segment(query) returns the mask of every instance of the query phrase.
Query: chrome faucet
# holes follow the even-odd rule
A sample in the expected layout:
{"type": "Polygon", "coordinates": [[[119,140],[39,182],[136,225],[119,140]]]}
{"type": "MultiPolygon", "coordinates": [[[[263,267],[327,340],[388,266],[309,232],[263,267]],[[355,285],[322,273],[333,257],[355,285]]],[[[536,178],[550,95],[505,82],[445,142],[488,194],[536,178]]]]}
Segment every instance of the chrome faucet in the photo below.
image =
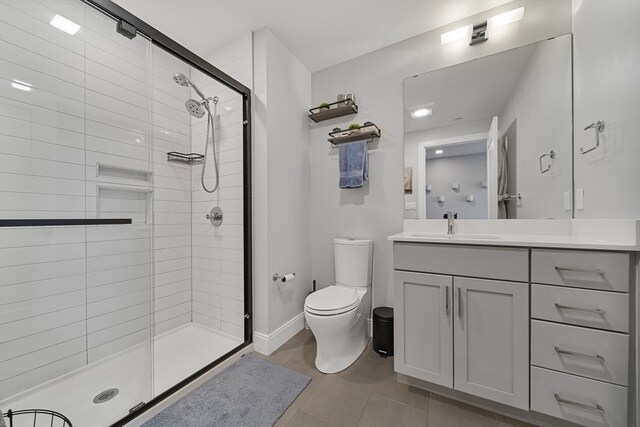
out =
{"type": "Polygon", "coordinates": [[[454,216],[453,212],[449,211],[445,214],[445,216],[447,220],[447,234],[450,235],[454,234],[454,216]]]}

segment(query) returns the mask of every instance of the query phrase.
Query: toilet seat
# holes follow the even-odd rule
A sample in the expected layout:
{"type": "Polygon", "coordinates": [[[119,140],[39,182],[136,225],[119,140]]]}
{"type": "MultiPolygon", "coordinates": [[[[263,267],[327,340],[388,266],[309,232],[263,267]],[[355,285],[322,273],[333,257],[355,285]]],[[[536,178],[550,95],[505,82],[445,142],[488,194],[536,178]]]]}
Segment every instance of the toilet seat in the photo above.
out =
{"type": "Polygon", "coordinates": [[[355,289],[347,288],[336,286],[330,286],[310,294],[305,301],[305,309],[308,313],[323,316],[331,316],[345,313],[357,308],[359,304],[360,300],[355,289]]]}

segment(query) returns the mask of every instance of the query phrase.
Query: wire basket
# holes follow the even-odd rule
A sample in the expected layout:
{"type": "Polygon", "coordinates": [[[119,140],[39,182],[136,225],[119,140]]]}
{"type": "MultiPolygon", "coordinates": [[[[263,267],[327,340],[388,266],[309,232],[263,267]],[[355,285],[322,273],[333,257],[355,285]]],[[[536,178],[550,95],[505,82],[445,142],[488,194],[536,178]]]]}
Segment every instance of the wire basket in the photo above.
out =
{"type": "Polygon", "coordinates": [[[65,416],[55,411],[43,409],[27,409],[23,410],[10,410],[6,413],[1,415],[8,419],[8,427],[20,427],[24,426],[45,427],[73,427],[69,419],[65,416]]]}

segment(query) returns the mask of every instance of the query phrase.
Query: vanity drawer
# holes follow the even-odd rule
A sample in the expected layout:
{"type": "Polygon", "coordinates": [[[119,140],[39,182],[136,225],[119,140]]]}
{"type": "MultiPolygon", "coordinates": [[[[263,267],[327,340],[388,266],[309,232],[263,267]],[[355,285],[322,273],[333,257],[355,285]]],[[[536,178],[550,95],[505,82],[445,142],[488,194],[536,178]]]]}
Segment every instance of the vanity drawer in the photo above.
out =
{"type": "Polygon", "coordinates": [[[546,320],[581,326],[624,332],[629,332],[629,295],[627,294],[580,289],[532,284],[531,289],[531,318],[546,320]]]}
{"type": "Polygon", "coordinates": [[[618,252],[575,251],[547,249],[532,249],[531,262],[531,282],[539,283],[622,292],[628,292],[632,266],[630,253],[618,252]]]}
{"type": "Polygon", "coordinates": [[[620,386],[536,367],[531,367],[531,410],[567,420],[584,426],[611,427],[627,427],[627,388],[620,386]]]}
{"type": "Polygon", "coordinates": [[[396,242],[394,246],[394,269],[402,270],[481,278],[497,279],[511,281],[528,282],[528,248],[489,247],[467,246],[463,245],[414,243],[396,242]]]}
{"type": "Polygon", "coordinates": [[[628,385],[628,335],[614,332],[603,331],[533,320],[531,324],[531,364],[542,367],[626,386],[628,385]]]}

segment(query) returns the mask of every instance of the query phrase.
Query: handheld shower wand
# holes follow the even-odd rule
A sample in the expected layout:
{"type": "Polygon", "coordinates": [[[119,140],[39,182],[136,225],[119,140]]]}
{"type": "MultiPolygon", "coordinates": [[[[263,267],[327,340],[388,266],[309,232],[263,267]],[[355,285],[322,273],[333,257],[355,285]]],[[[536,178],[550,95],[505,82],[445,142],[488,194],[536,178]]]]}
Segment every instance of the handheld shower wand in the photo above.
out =
{"type": "Polygon", "coordinates": [[[207,113],[207,127],[204,154],[202,171],[201,172],[201,183],[204,190],[209,193],[215,192],[219,185],[219,175],[213,115],[211,112],[209,101],[213,101],[215,111],[218,101],[218,97],[208,98],[204,95],[196,85],[182,73],[178,73],[173,75],[173,80],[179,85],[192,88],[202,100],[188,99],[185,103],[185,107],[190,114],[196,118],[201,118],[207,113]],[[213,189],[208,189],[205,183],[205,173],[206,169],[208,149],[210,138],[213,146],[213,152],[214,166],[216,181],[213,189]]]}

